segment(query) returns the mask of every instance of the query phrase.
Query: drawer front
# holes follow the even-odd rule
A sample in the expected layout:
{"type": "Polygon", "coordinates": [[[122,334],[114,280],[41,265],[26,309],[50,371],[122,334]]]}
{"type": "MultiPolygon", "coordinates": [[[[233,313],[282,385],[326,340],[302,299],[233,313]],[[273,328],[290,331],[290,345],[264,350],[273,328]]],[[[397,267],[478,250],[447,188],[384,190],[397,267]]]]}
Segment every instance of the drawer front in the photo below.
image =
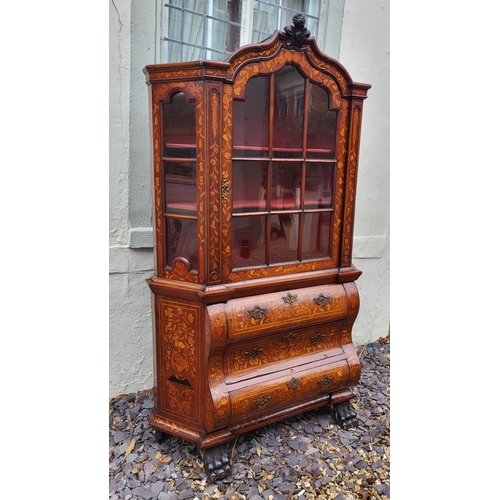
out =
{"type": "Polygon", "coordinates": [[[335,363],[329,363],[313,367],[303,371],[291,370],[287,375],[274,380],[258,384],[242,389],[230,393],[232,413],[231,421],[232,425],[258,418],[260,415],[272,414],[286,407],[291,408],[318,396],[336,391],[346,386],[349,379],[349,367],[346,360],[342,360],[335,363]]]}
{"type": "MultiPolygon", "coordinates": [[[[328,350],[328,356],[342,355],[343,351],[341,345],[341,332],[345,321],[342,320],[324,325],[318,325],[261,337],[254,340],[246,340],[230,345],[226,348],[224,366],[225,364],[226,383],[230,384],[245,379],[272,372],[285,367],[287,360],[296,364],[298,356],[306,356],[310,359],[317,353],[328,350]]],[[[301,360],[301,364],[308,363],[307,359],[301,360]]]]}
{"type": "Polygon", "coordinates": [[[299,327],[304,324],[312,325],[345,318],[348,311],[348,304],[347,295],[342,285],[325,285],[314,287],[297,289],[231,300],[227,302],[226,308],[228,321],[228,339],[240,339],[270,332],[285,331],[291,327],[299,327]]]}

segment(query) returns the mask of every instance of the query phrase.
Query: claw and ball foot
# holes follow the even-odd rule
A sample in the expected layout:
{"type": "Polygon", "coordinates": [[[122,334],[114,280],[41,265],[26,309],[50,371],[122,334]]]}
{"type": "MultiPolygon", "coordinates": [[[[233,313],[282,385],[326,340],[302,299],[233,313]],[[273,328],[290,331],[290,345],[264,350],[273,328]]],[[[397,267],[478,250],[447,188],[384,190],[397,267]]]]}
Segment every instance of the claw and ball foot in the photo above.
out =
{"type": "Polygon", "coordinates": [[[156,442],[160,444],[166,440],[168,436],[167,434],[157,429],[155,429],[154,432],[156,442]]]}
{"type": "Polygon", "coordinates": [[[354,410],[348,401],[345,401],[334,405],[332,412],[335,423],[344,429],[357,426],[357,421],[356,414],[354,410]]]}
{"type": "Polygon", "coordinates": [[[209,481],[213,482],[225,478],[231,473],[230,456],[230,449],[227,443],[213,448],[206,449],[201,451],[203,457],[205,468],[209,481]]]}

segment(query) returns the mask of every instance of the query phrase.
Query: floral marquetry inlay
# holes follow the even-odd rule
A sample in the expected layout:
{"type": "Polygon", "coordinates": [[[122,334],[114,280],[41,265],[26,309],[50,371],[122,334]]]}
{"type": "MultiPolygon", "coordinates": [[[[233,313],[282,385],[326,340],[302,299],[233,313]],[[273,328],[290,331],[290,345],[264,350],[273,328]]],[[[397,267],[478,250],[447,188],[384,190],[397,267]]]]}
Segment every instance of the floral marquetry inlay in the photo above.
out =
{"type": "Polygon", "coordinates": [[[154,333],[155,406],[148,419],[154,429],[194,442],[203,452],[206,470],[213,470],[209,477],[228,472],[219,465],[230,461],[223,450],[236,436],[270,422],[325,405],[345,404],[353,395],[350,388],[359,381],[361,366],[350,334],[359,309],[359,296],[354,280],[361,274],[349,263],[351,258],[362,103],[370,86],[353,82],[342,64],[322,53],[300,18],[265,42],[242,47],[225,61],[197,61],[146,66],[150,100],[155,274],[147,281],[154,295],[153,327],[154,333]]]}

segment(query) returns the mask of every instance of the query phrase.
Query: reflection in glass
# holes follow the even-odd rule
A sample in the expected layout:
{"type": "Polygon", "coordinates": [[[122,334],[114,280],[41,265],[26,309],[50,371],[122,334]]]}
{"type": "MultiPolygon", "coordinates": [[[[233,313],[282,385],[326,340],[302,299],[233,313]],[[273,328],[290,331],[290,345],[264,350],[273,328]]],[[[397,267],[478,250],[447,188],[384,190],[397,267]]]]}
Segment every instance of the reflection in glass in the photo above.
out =
{"type": "Polygon", "coordinates": [[[304,105],[304,90],[305,80],[294,66],[286,66],[275,74],[274,93],[274,139],[273,156],[281,158],[294,158],[302,156],[304,105]]]}
{"type": "Polygon", "coordinates": [[[307,157],[312,158],[334,158],[335,133],[337,112],[328,110],[328,95],[326,91],[317,85],[310,84],[309,107],[307,137],[307,157]]]}
{"type": "Polygon", "coordinates": [[[318,208],[332,208],[333,169],[333,164],[323,163],[306,163],[305,198],[304,200],[305,208],[315,209],[318,208]]]}
{"type": "Polygon", "coordinates": [[[195,158],[196,152],[195,103],[190,103],[184,93],[180,92],[175,94],[170,103],[164,104],[164,135],[165,139],[164,150],[164,156],[172,158],[195,158]]]}
{"type": "Polygon", "coordinates": [[[241,217],[232,217],[233,243],[233,268],[260,266],[265,266],[265,216],[245,216],[241,217]]]}
{"type": "Polygon", "coordinates": [[[247,84],[245,101],[234,100],[234,125],[233,138],[234,148],[233,155],[236,157],[260,157],[268,155],[268,132],[269,110],[269,76],[251,78],[247,84]]]}
{"type": "Polygon", "coordinates": [[[299,214],[285,214],[277,215],[271,215],[270,254],[270,264],[298,261],[298,238],[299,214]]]}
{"type": "Polygon", "coordinates": [[[252,212],[267,210],[267,200],[266,196],[267,184],[267,164],[263,162],[247,161],[233,161],[233,213],[252,212]]]}
{"type": "Polygon", "coordinates": [[[330,249],[329,244],[330,238],[331,212],[320,212],[318,213],[306,213],[304,217],[304,222],[302,242],[302,260],[315,259],[328,257],[330,254],[330,249]]]}
{"type": "Polygon", "coordinates": [[[272,191],[271,210],[286,210],[300,208],[301,165],[301,163],[294,163],[273,163],[272,170],[272,191]]]}
{"type": "Polygon", "coordinates": [[[196,181],[196,163],[165,162],[165,180],[166,212],[182,214],[188,211],[195,213],[197,208],[196,181]]]}
{"type": "Polygon", "coordinates": [[[197,221],[192,219],[186,219],[166,217],[167,235],[167,265],[172,266],[173,260],[177,257],[186,257],[191,263],[193,269],[197,269],[198,265],[197,246],[198,248],[197,221]]]}

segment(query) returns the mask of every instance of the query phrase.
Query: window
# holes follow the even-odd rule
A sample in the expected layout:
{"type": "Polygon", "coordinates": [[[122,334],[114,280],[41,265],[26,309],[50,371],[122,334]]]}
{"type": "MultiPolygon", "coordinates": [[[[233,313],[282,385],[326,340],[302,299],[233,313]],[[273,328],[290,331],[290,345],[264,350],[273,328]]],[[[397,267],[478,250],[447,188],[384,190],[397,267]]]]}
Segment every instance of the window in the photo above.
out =
{"type": "Polygon", "coordinates": [[[318,33],[318,28],[320,9],[320,0],[164,0],[163,5],[162,48],[161,62],[175,62],[199,60],[223,60],[243,44],[261,42],[273,34],[277,29],[281,30],[292,23],[293,16],[299,12],[305,15],[307,28],[313,33],[318,33]],[[248,27],[247,34],[242,40],[241,30],[243,22],[248,27]]]}
{"type": "Polygon", "coordinates": [[[241,11],[241,0],[170,0],[163,5],[163,33],[162,62],[175,62],[199,60],[222,60],[240,46],[241,11]]]}

